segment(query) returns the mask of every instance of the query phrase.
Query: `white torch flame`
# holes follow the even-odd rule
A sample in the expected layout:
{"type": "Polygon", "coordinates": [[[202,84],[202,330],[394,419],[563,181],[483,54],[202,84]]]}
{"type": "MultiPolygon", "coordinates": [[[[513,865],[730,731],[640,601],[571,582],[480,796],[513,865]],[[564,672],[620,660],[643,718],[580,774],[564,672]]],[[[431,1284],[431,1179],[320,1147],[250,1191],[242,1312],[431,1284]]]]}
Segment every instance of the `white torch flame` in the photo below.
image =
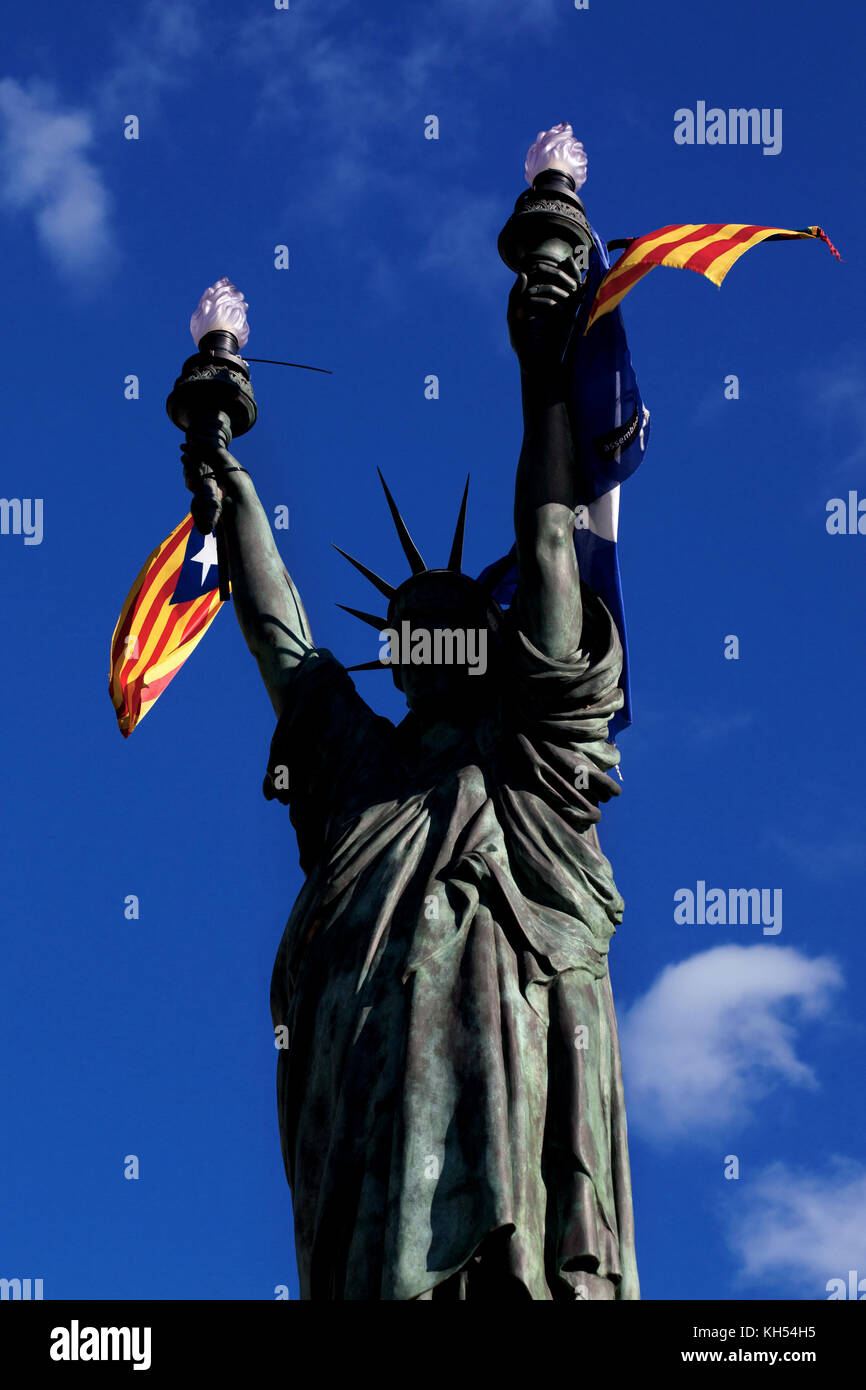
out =
{"type": "Polygon", "coordinates": [[[562,122],[547,131],[540,131],[535,141],[528,151],[525,164],[526,181],[531,185],[538,174],[546,169],[556,169],[570,175],[574,179],[576,191],[581,188],[586,179],[587,159],[582,143],[574,138],[570,123],[562,122]]]}
{"type": "Polygon", "coordinates": [[[228,331],[235,335],[240,351],[246,344],[250,335],[245,312],[249,307],[242,294],[226,277],[221,277],[216,283],[205,290],[190,320],[190,329],[196,348],[207,333],[217,330],[228,331]]]}

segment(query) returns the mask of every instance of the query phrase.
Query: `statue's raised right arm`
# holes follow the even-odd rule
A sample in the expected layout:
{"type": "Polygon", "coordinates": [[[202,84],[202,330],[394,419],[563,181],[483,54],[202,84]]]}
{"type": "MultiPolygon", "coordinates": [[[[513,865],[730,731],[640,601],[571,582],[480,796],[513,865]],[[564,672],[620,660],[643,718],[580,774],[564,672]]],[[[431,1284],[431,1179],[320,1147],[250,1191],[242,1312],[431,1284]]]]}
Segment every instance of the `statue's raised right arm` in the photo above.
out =
{"type": "Polygon", "coordinates": [[[244,638],[258,666],[278,719],[288,704],[292,674],[314,646],[307,616],[301,600],[278,551],[271,526],[250,476],[228,450],[199,443],[182,445],[187,485],[192,491],[202,466],[213,469],[222,497],[222,522],[229,554],[233,604],[244,638]]]}

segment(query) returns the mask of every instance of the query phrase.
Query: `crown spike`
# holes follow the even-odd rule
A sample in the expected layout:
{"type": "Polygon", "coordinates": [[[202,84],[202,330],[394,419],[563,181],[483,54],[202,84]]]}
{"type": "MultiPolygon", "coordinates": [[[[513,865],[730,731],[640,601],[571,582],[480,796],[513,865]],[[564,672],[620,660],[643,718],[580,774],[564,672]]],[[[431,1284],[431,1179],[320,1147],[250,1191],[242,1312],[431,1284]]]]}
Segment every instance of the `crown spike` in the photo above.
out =
{"type": "Polygon", "coordinates": [[[377,468],[395,526],[405,555],[409,563],[413,575],[425,572],[427,567],[412,539],[385,481],[380,469],[377,468]]]}
{"type": "Polygon", "coordinates": [[[346,612],[366,623],[378,632],[387,628],[387,618],[379,617],[338,603],[336,605],[346,612]]]}
{"type": "Polygon", "coordinates": [[[343,556],[388,599],[392,598],[395,593],[396,589],[342,549],[332,543],[334,549],[343,556]]]}
{"type": "Polygon", "coordinates": [[[469,475],[467,477],[447,566],[448,570],[460,573],[462,564],[466,512],[468,495],[469,475]]]}
{"type": "Polygon", "coordinates": [[[390,666],[378,660],[362,663],[345,668],[349,672],[353,671],[372,670],[388,670],[390,666]]]}

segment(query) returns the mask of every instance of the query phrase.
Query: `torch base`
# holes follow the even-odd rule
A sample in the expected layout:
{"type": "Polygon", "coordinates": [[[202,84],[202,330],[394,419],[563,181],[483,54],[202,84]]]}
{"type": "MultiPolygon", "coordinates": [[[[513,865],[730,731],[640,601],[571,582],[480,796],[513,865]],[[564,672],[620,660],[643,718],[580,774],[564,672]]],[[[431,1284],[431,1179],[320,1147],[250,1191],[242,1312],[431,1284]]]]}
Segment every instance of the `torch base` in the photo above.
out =
{"type": "Polygon", "coordinates": [[[257,418],[257,408],[246,364],[243,359],[219,343],[208,341],[223,336],[212,333],[202,340],[199,352],[187,359],[166,402],[167,413],[177,427],[185,432],[196,429],[197,421],[223,413],[229,418],[232,438],[243,435],[253,427],[257,418]]]}
{"type": "Polygon", "coordinates": [[[594,244],[583,204],[575,194],[573,179],[555,170],[545,170],[537,176],[531,188],[524,191],[516,201],[514,211],[502,230],[498,240],[499,254],[506,265],[516,273],[521,269],[526,258],[534,255],[540,245],[555,238],[565,243],[572,253],[583,249],[586,266],[594,244]]]}

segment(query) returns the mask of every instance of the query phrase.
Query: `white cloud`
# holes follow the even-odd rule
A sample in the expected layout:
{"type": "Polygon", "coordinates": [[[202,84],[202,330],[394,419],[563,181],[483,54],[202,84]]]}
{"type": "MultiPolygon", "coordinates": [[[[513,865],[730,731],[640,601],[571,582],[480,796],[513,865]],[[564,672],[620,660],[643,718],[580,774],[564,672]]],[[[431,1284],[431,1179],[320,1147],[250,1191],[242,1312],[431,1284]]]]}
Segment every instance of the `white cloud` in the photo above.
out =
{"type": "Polygon", "coordinates": [[[753,946],[721,945],[667,968],[649,990],[621,1019],[620,1030],[630,1127],[661,1143],[682,1138],[705,1139],[729,1132],[749,1120],[754,1103],[779,1084],[813,1088],[818,1084],[811,1068],[795,1055],[795,1025],[782,1015],[795,1011],[805,1019],[817,1020],[826,1010],[831,992],[843,983],[836,963],[825,957],[809,959],[792,948],[763,944],[753,946]]]}
{"type": "Polygon", "coordinates": [[[57,270],[74,281],[107,270],[118,258],[111,222],[112,200],[93,155],[94,131],[112,130],[118,142],[122,139],[122,119],[129,114],[153,116],[155,105],[164,90],[188,80],[202,40],[196,6],[188,0],[151,0],[139,10],[135,23],[117,27],[110,58],[86,108],[66,106],[53,87],[41,81],[22,82],[10,77],[0,80],[0,207],[31,217],[40,243],[57,270]]]}
{"type": "Polygon", "coordinates": [[[110,226],[110,199],[101,176],[88,153],[93,139],[92,121],[86,111],[61,109],[52,90],[40,82],[26,87],[12,78],[0,79],[0,201],[6,208],[32,217],[41,245],[62,272],[77,274],[94,271],[114,255],[110,226]]]}
{"type": "Polygon", "coordinates": [[[860,1278],[866,1277],[866,1166],[836,1157],[829,1173],[822,1175],[793,1171],[784,1163],[775,1163],[748,1185],[742,1180],[730,1185],[737,1188],[737,1209],[729,1218],[727,1241],[741,1262],[741,1282],[789,1281],[796,1290],[816,1298],[827,1297],[826,1286],[829,1279],[843,1279],[847,1286],[849,1269],[857,1270],[860,1278]]]}

